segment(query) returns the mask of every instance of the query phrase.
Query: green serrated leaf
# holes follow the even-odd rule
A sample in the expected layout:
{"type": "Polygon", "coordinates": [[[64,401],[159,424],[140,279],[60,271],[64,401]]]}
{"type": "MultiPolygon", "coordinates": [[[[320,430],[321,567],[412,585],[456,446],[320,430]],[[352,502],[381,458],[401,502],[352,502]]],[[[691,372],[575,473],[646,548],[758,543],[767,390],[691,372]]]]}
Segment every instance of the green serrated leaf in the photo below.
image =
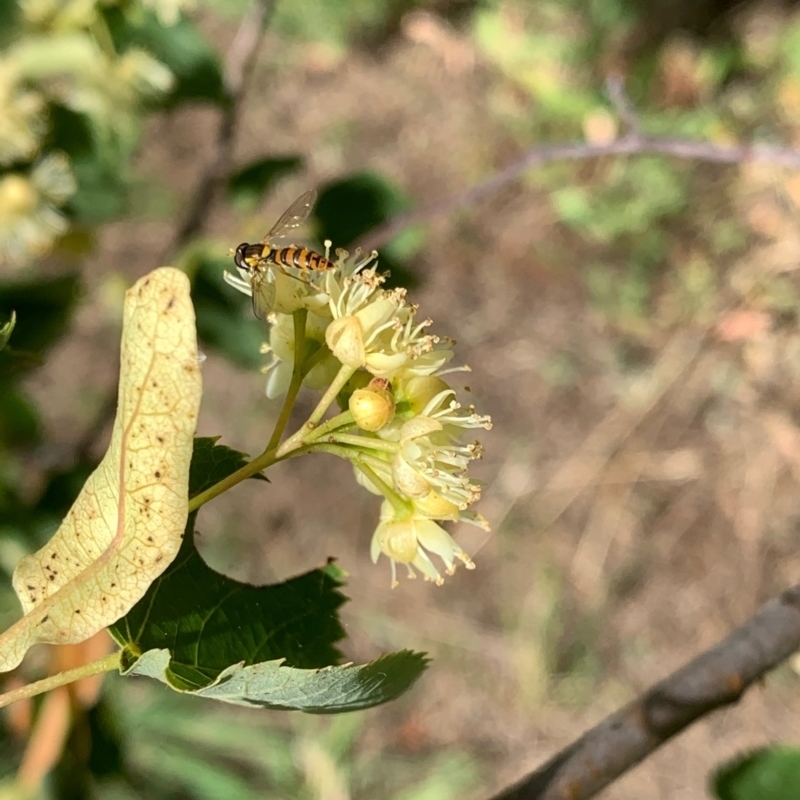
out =
{"type": "MultiPolygon", "coordinates": [[[[202,560],[193,543],[195,513],[190,515],[183,544],[175,561],[151,586],[143,598],[129,613],[110,628],[111,633],[124,648],[130,662],[148,650],[169,647],[172,657],[170,674],[176,686],[186,689],[200,688],[212,681],[228,666],[241,662],[248,664],[281,658],[291,665],[306,669],[335,664],[341,655],[333,644],[345,636],[335,611],[346,600],[338,590],[340,583],[338,571],[329,567],[318,569],[276,585],[258,587],[236,581],[213,570],[202,560]]],[[[244,454],[215,443],[214,438],[196,439],[190,470],[190,495],[194,495],[231,474],[246,463],[244,454]]]]}
{"type": "Polygon", "coordinates": [[[231,176],[228,182],[227,191],[231,200],[244,210],[251,210],[279,179],[297,170],[303,166],[303,159],[299,156],[282,157],[274,158],[266,157],[255,160],[231,176]]]}
{"type": "Polygon", "coordinates": [[[279,584],[258,587],[239,582],[216,572],[206,565],[195,548],[191,535],[187,534],[182,548],[174,562],[152,585],[140,602],[129,613],[110,628],[112,635],[125,649],[123,660],[130,667],[143,652],[168,647],[171,658],[167,674],[173,688],[192,691],[207,686],[227,668],[241,662],[249,665],[283,658],[291,666],[308,669],[335,664],[341,656],[334,644],[345,636],[336,612],[345,599],[338,589],[339,583],[323,569],[314,570],[279,584]]]}
{"type": "MultiPolygon", "coordinates": [[[[392,699],[410,685],[425,667],[425,658],[420,654],[398,653],[361,667],[333,667],[342,656],[334,644],[346,635],[336,613],[345,599],[339,590],[343,573],[332,563],[279,584],[258,587],[239,582],[212,570],[199,555],[192,540],[196,513],[190,515],[181,551],[167,570],[151,585],[147,593],[129,613],[108,629],[123,649],[123,673],[153,676],[178,690],[240,704],[277,708],[296,708],[319,713],[362,708],[392,699]]],[[[196,438],[190,474],[190,495],[196,494],[240,468],[247,461],[242,453],[220,445],[212,438],[196,438]]]]}
{"type": "MultiPolygon", "coordinates": [[[[248,461],[247,454],[217,443],[220,437],[196,437],[194,443],[189,478],[189,496],[194,497],[221,480],[244,466],[248,461]]],[[[269,482],[263,474],[257,473],[253,478],[269,482]]]]}
{"type": "Polygon", "coordinates": [[[783,745],[761,749],[741,757],[719,769],[712,781],[715,794],[721,800],[796,800],[800,794],[800,748],[783,745]]]}
{"type": "MultiPolygon", "coordinates": [[[[428,665],[426,655],[411,651],[399,651],[382,657],[365,665],[332,666],[315,670],[297,669],[283,665],[281,660],[245,666],[236,663],[220,673],[213,683],[191,694],[243,706],[283,710],[300,710],[310,713],[337,713],[368,708],[396,698],[411,686],[428,665]]],[[[145,653],[123,671],[127,675],[142,675],[157,679],[175,688],[170,675],[170,654],[168,650],[154,650],[145,653]]]]}
{"type": "Polygon", "coordinates": [[[137,47],[145,49],[172,72],[176,80],[173,90],[158,103],[163,107],[172,107],[187,101],[205,100],[216,103],[227,103],[227,98],[223,86],[222,70],[218,55],[201,34],[190,19],[182,17],[170,26],[163,26],[154,13],[139,9],[137,14],[127,14],[117,6],[104,9],[107,24],[117,47],[122,53],[129,47],[137,47]]]}
{"type": "Polygon", "coordinates": [[[8,342],[16,324],[16,312],[12,309],[8,322],[0,326],[0,351],[3,350],[8,342]]]}

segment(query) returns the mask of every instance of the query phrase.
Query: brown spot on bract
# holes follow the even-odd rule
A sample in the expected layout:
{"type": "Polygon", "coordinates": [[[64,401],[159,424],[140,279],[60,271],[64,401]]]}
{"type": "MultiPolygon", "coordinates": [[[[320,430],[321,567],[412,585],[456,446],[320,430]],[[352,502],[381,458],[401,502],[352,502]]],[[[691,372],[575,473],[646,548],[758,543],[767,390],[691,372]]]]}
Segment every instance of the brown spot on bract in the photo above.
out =
{"type": "Polygon", "coordinates": [[[170,299],[167,305],[167,310],[171,309],[174,306],[175,300],[174,294],[170,299]]]}
{"type": "Polygon", "coordinates": [[[160,471],[156,471],[154,474],[157,479],[161,477],[161,473],[160,471]]]}
{"type": "Polygon", "coordinates": [[[44,623],[45,622],[49,619],[49,615],[45,615],[40,621],[40,623],[44,623]]]}

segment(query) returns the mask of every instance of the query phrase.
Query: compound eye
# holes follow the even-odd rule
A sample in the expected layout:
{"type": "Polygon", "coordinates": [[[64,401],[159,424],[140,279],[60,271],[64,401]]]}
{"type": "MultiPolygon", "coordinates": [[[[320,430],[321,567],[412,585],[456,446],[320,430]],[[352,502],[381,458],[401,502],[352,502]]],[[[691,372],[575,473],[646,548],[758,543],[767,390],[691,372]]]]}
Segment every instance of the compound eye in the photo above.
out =
{"type": "Polygon", "coordinates": [[[249,266],[246,260],[246,252],[248,247],[248,243],[241,243],[236,249],[234,257],[234,262],[236,266],[245,270],[249,270],[249,266]]]}

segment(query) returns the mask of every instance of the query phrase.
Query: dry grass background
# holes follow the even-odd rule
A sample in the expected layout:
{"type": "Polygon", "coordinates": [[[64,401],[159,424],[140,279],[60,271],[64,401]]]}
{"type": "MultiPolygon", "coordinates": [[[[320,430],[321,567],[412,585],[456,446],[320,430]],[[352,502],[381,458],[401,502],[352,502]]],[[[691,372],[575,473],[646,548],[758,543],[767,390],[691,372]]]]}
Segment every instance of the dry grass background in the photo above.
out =
{"type": "MultiPolygon", "coordinates": [[[[481,510],[494,525],[492,535],[465,528],[457,537],[478,563],[475,573],[461,571],[441,588],[407,580],[391,592],[387,564],[371,565],[367,551],[377,512],[376,499],[357,489],[347,466],[321,456],[280,465],[270,473],[272,485],[244,485],[204,509],[199,522],[201,548],[216,568],[255,582],[283,578],[335,555],[349,573],[346,653],[356,661],[402,646],[429,651],[432,668],[413,691],[393,705],[364,713],[358,748],[400,754],[420,765],[430,753],[466,752],[481,775],[465,796],[479,798],[533,767],[611,711],[742,623],[765,598],[800,580],[800,339],[796,318],[775,311],[774,292],[798,285],[800,176],[750,166],[742,169],[704,168],[706,193],[693,197],[689,215],[730,216],[747,229],[750,245],[733,260],[703,266],[714,276],[714,290],[689,293],[701,253],[677,234],[673,244],[683,271],[662,277],[648,324],[630,334],[608,324],[582,288],[583,245],[559,225],[544,191],[517,184],[453,217],[434,220],[415,268],[423,283],[413,296],[442,332],[457,338],[459,357],[474,368],[468,382],[475,405],[495,418],[477,474],[486,484],[481,510]]],[[[419,203],[464,190],[520,151],[492,110],[499,80],[465,37],[431,17],[416,17],[379,56],[288,45],[268,33],[246,105],[236,156],[242,162],[264,152],[306,154],[307,172],[285,181],[246,231],[224,210],[211,218],[211,233],[235,243],[262,232],[299,191],[356,169],[388,174],[419,203]]],[[[90,290],[70,336],[31,380],[57,446],[68,451],[116,375],[112,315],[104,303],[110,269],[132,280],[155,266],[175,221],[168,217],[109,225],[86,275],[90,290]]],[[[786,665],[732,707],[697,724],[605,792],[607,798],[704,798],[711,767],[744,748],[799,737],[800,677],[786,665]]],[[[254,453],[266,439],[276,410],[262,394],[262,379],[211,354],[204,367],[205,392],[199,432],[254,453]]],[[[168,177],[177,196],[189,194],[213,142],[214,113],[193,108],[153,122],[140,161],[145,174],[168,177]]],[[[284,714],[237,714],[242,724],[293,725],[284,714]]],[[[209,17],[205,28],[222,48],[234,29],[209,17]]]]}

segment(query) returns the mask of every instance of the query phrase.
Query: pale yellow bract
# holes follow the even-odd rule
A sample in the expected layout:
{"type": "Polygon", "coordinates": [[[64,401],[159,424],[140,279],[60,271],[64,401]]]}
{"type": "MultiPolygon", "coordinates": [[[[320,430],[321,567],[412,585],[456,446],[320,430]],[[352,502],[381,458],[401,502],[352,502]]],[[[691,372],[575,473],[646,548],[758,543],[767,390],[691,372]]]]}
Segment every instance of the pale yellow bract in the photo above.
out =
{"type": "Polygon", "coordinates": [[[14,572],[13,583],[26,615],[0,636],[0,672],[18,666],[29,647],[36,643],[79,643],[126,614],[177,555],[188,516],[188,476],[201,393],[195,321],[187,277],[175,268],[159,268],[138,281],[126,294],[121,349],[121,368],[117,415],[109,448],[50,542],[37,553],[24,557],[14,572]]]}

